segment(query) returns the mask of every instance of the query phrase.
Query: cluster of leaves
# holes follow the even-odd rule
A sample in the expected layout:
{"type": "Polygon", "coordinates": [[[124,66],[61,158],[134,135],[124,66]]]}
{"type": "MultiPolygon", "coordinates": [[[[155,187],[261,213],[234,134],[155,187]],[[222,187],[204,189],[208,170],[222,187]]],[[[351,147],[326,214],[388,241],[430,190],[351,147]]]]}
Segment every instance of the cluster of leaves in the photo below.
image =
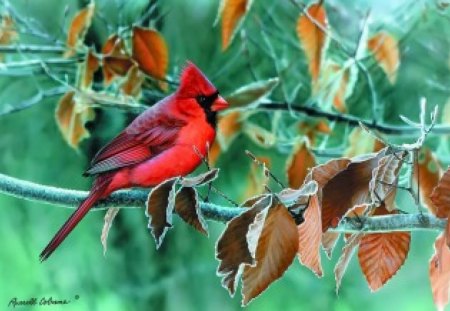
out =
{"type": "Polygon", "coordinates": [[[64,137],[70,146],[76,148],[82,139],[90,136],[84,125],[95,117],[93,107],[100,102],[118,103],[116,105],[138,105],[137,101],[141,95],[141,88],[146,75],[157,80],[156,86],[164,90],[168,89],[165,80],[168,64],[168,50],[164,39],[159,32],[153,29],[137,27],[131,28],[131,43],[123,39],[129,35],[127,33],[113,34],[104,42],[102,49],[98,52],[88,48],[85,44],[85,37],[94,17],[95,7],[93,1],[85,8],[79,11],[72,19],[67,36],[65,57],[73,57],[79,54],[84,54],[84,61],[79,65],[76,86],[70,86],[70,90],[60,99],[56,112],[57,123],[64,137]],[[107,92],[100,93],[93,91],[93,78],[96,71],[102,68],[103,84],[104,88],[111,88],[116,90],[122,97],[118,99],[117,96],[108,96],[107,92]]]}

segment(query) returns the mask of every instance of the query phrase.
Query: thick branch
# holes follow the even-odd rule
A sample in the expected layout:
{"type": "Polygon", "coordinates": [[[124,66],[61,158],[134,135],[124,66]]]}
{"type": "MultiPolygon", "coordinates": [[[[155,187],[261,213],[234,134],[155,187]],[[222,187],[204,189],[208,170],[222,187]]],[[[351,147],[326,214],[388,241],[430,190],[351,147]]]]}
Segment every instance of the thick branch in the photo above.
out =
{"type": "MultiPolygon", "coordinates": [[[[279,110],[294,111],[312,117],[322,117],[332,121],[346,123],[351,126],[359,126],[360,122],[368,128],[373,129],[385,134],[398,135],[420,135],[422,129],[412,127],[407,125],[403,126],[399,125],[391,125],[375,123],[370,120],[365,120],[351,115],[338,113],[328,112],[309,106],[290,105],[286,103],[266,102],[259,105],[257,109],[274,110],[279,110]]],[[[450,134],[450,126],[435,125],[430,133],[439,134],[450,134]]]]}
{"type": "MultiPolygon", "coordinates": [[[[2,174],[0,174],[0,193],[2,193],[24,199],[45,203],[61,205],[72,208],[78,206],[88,195],[88,191],[78,191],[42,185],[22,180],[2,174]]],[[[144,206],[149,192],[145,190],[123,190],[114,193],[106,199],[99,202],[93,210],[103,210],[110,207],[131,208],[140,208],[144,206]]],[[[210,203],[201,202],[201,208],[205,217],[212,220],[223,221],[227,221],[240,214],[242,210],[237,208],[225,207],[210,203]]]]}
{"type": "MultiPolygon", "coordinates": [[[[445,227],[445,220],[435,218],[434,216],[426,214],[401,214],[376,217],[364,217],[357,219],[344,219],[338,227],[332,230],[338,232],[381,232],[404,231],[427,230],[443,230],[445,227]]],[[[0,174],[0,193],[2,193],[20,198],[44,203],[55,204],[73,208],[79,205],[83,199],[87,196],[88,192],[65,189],[42,185],[22,180],[5,175],[0,174]]],[[[144,206],[147,199],[148,191],[144,190],[124,190],[115,192],[108,198],[99,202],[93,210],[103,210],[110,207],[130,208],[135,207],[139,208],[144,206]]],[[[225,222],[240,214],[244,209],[233,207],[222,206],[211,203],[201,202],[201,209],[207,219],[225,222]]]]}

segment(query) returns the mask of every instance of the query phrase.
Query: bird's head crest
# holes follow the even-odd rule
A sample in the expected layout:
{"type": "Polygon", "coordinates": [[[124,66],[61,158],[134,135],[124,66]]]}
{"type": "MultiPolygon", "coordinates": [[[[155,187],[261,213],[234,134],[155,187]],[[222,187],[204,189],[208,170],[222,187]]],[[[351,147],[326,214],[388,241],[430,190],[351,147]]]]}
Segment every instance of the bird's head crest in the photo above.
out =
{"type": "Polygon", "coordinates": [[[180,85],[177,91],[177,95],[180,97],[195,97],[202,94],[211,94],[217,91],[214,86],[196,65],[189,61],[187,61],[186,65],[183,70],[181,74],[180,81],[180,85]]]}

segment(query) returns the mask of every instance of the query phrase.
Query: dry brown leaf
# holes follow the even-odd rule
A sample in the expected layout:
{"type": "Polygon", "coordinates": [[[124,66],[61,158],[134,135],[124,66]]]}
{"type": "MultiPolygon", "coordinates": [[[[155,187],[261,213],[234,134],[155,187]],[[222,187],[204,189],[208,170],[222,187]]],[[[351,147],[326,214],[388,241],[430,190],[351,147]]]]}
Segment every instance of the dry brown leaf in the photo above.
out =
{"type": "Polygon", "coordinates": [[[177,194],[175,200],[175,210],[178,215],[187,223],[196,229],[196,230],[205,235],[208,236],[207,225],[205,221],[201,212],[196,189],[189,187],[183,187],[177,194]]]}
{"type": "Polygon", "coordinates": [[[240,131],[242,126],[241,121],[241,113],[238,111],[232,111],[232,112],[219,116],[217,128],[218,128],[216,139],[210,148],[209,153],[208,161],[211,166],[214,166],[222,151],[226,151],[233,141],[238,135],[240,131]]]}
{"type": "MultiPolygon", "coordinates": [[[[361,269],[367,281],[371,291],[376,291],[382,287],[386,282],[394,276],[404,263],[409,251],[411,237],[410,232],[392,232],[388,233],[377,233],[364,235],[359,244],[358,256],[361,269]]],[[[388,212],[383,206],[376,209],[375,215],[383,215],[394,214],[397,212],[388,212]]]]}
{"type": "Polygon", "coordinates": [[[265,196],[253,204],[252,208],[244,212],[230,221],[219,239],[216,246],[216,257],[219,262],[219,266],[217,270],[217,275],[222,278],[221,282],[223,287],[227,289],[232,297],[237,287],[239,278],[243,270],[244,265],[254,265],[256,247],[268,209],[272,204],[272,198],[269,196],[265,196]]]}
{"type": "Polygon", "coordinates": [[[86,57],[85,61],[83,65],[84,73],[81,83],[81,88],[85,90],[91,88],[93,81],[94,74],[99,68],[100,64],[99,60],[92,51],[93,50],[89,50],[86,56],[86,57]]]}
{"type": "MultiPolygon", "coordinates": [[[[104,70],[108,70],[113,75],[125,76],[131,68],[135,65],[132,59],[126,56],[106,56],[103,58],[103,62],[104,70]]],[[[109,80],[109,78],[106,79],[109,80]]]]}
{"type": "Polygon", "coordinates": [[[239,132],[241,128],[241,113],[238,111],[232,111],[232,112],[219,116],[218,127],[218,131],[219,137],[218,137],[221,147],[225,150],[231,144],[232,140],[236,137],[239,132]]]}
{"type": "Polygon", "coordinates": [[[334,248],[340,236],[340,233],[336,232],[326,232],[322,234],[322,236],[321,243],[326,255],[327,255],[328,259],[331,259],[334,248]]]}
{"type": "Polygon", "coordinates": [[[296,224],[285,206],[279,204],[269,209],[261,233],[257,242],[256,255],[256,265],[252,266],[245,266],[242,279],[242,291],[243,297],[242,304],[246,305],[253,299],[263,292],[269,285],[282,276],[293,260],[298,249],[298,236],[296,224]]]}
{"type": "Polygon", "coordinates": [[[397,40],[389,34],[382,32],[375,35],[369,39],[368,44],[368,49],[374,54],[375,58],[378,62],[385,72],[390,82],[393,84],[395,83],[397,77],[397,73],[400,62],[400,58],[398,44],[397,40]]]}
{"type": "Polygon", "coordinates": [[[72,148],[77,149],[80,141],[90,136],[85,126],[86,123],[94,119],[95,115],[93,108],[88,105],[83,99],[84,98],[75,95],[75,92],[69,91],[59,100],[56,110],[55,115],[58,126],[64,138],[72,148]]]}
{"type": "Polygon", "coordinates": [[[297,34],[302,44],[303,49],[309,62],[309,69],[313,83],[313,85],[317,83],[319,76],[322,60],[322,56],[325,44],[326,44],[326,35],[323,31],[323,29],[327,29],[328,25],[326,13],[324,8],[321,2],[310,5],[307,10],[307,14],[301,14],[297,23],[297,34]]]}
{"type": "MultiPolygon", "coordinates": [[[[441,173],[442,170],[438,161],[429,148],[424,147],[419,151],[418,158],[418,165],[415,165],[414,172],[414,179],[416,186],[418,182],[419,187],[421,203],[429,209],[436,216],[444,218],[447,217],[447,214],[441,215],[437,215],[438,212],[436,207],[431,199],[431,195],[433,191],[433,189],[437,186],[440,179],[441,173]]],[[[449,210],[448,206],[445,210],[449,210]]]]}
{"type": "Polygon", "coordinates": [[[314,156],[304,141],[293,148],[293,152],[292,153],[287,161],[286,171],[289,187],[296,189],[300,188],[309,172],[310,169],[316,165],[316,161],[314,156]]]}
{"type": "Polygon", "coordinates": [[[211,167],[214,167],[221,153],[221,148],[219,143],[218,142],[217,137],[209,149],[208,154],[208,162],[211,167]]]}
{"type": "Polygon", "coordinates": [[[371,135],[361,127],[355,127],[352,131],[348,137],[348,145],[347,149],[343,153],[345,157],[349,157],[349,158],[370,153],[375,152],[375,143],[377,140],[371,135]]]}
{"type": "Polygon", "coordinates": [[[445,244],[445,238],[442,233],[436,240],[434,245],[435,251],[434,255],[431,257],[429,265],[429,274],[431,286],[433,297],[434,302],[439,311],[443,311],[448,303],[448,298],[450,287],[450,251],[449,247],[445,244]]]}
{"type": "MultiPolygon", "coordinates": [[[[247,179],[247,186],[244,190],[242,197],[242,200],[262,194],[268,181],[266,176],[263,170],[259,165],[252,161],[250,165],[250,168],[247,179]]],[[[257,157],[257,159],[260,163],[264,163],[270,169],[271,160],[267,157],[257,157]]]]}
{"type": "MultiPolygon", "coordinates": [[[[126,51],[125,46],[124,40],[116,34],[112,34],[107,40],[104,44],[102,48],[103,59],[102,66],[103,73],[104,83],[107,86],[113,81],[116,75],[113,69],[109,67],[108,63],[108,57],[113,65],[120,62],[120,60],[125,60],[121,62],[126,64],[124,65],[128,65],[126,61],[127,59],[131,61],[130,57],[126,51]],[[115,62],[114,59],[119,59],[115,62]]],[[[124,75],[128,70],[125,71],[124,75]]]]}
{"type": "Polygon", "coordinates": [[[322,233],[321,220],[321,214],[320,207],[317,195],[313,195],[310,199],[309,205],[304,213],[304,222],[297,227],[298,231],[298,256],[301,264],[306,266],[318,276],[322,277],[323,274],[320,257],[320,250],[322,233]]]}
{"type": "Polygon", "coordinates": [[[137,98],[140,96],[141,92],[142,83],[143,83],[145,78],[141,71],[139,69],[137,65],[133,65],[129,70],[126,77],[125,81],[122,83],[121,88],[122,92],[127,95],[137,98]]]}
{"type": "MultiPolygon", "coordinates": [[[[18,39],[18,33],[17,33],[14,21],[11,17],[11,16],[6,13],[3,13],[1,17],[0,32],[0,45],[6,45],[10,44],[18,39]]],[[[4,60],[3,59],[3,55],[1,53],[0,55],[0,61],[4,60]]]]}
{"type": "Polygon", "coordinates": [[[432,202],[434,207],[432,211],[434,215],[440,218],[444,218],[450,215],[450,168],[448,168],[439,181],[437,185],[433,190],[431,194],[430,199],[432,202]]]}
{"type": "Polygon", "coordinates": [[[373,203],[383,204],[388,211],[393,211],[395,208],[395,197],[397,190],[398,175],[403,164],[403,161],[406,156],[406,152],[395,152],[380,159],[377,167],[373,170],[372,179],[369,185],[369,190],[371,195],[371,199],[373,203]]]}
{"type": "Polygon", "coordinates": [[[343,74],[341,75],[340,76],[340,82],[333,99],[333,105],[336,110],[342,113],[346,113],[347,111],[346,103],[345,102],[347,90],[347,86],[349,81],[349,74],[350,76],[349,70],[345,70],[343,74]]]}
{"type": "Polygon", "coordinates": [[[322,226],[323,232],[337,224],[343,215],[354,206],[363,204],[368,202],[370,196],[369,189],[370,182],[372,179],[372,171],[377,167],[380,160],[384,155],[384,150],[376,154],[362,158],[353,159],[351,163],[343,170],[335,175],[323,188],[322,211],[322,226]]]}
{"type": "Polygon", "coordinates": [[[83,41],[88,29],[91,25],[94,14],[95,6],[94,2],[92,2],[87,5],[87,7],[79,11],[72,20],[68,33],[66,43],[68,50],[64,54],[65,57],[70,57],[74,55],[76,51],[77,46],[82,45],[83,41]]]}
{"type": "Polygon", "coordinates": [[[128,56],[128,55],[125,48],[125,44],[122,38],[121,38],[116,34],[112,34],[107,40],[104,44],[102,48],[102,54],[105,56],[128,56]]]}
{"type": "Polygon", "coordinates": [[[297,202],[295,203],[303,202],[307,203],[309,197],[316,194],[318,190],[318,186],[317,182],[313,181],[307,181],[298,189],[286,188],[279,192],[277,196],[283,203],[297,202]]]}
{"type": "Polygon", "coordinates": [[[145,214],[149,219],[148,226],[155,240],[157,250],[161,245],[163,240],[168,229],[172,227],[172,215],[175,204],[175,188],[178,178],[171,178],[161,183],[152,189],[152,190],[149,194],[146,206],[145,214]]]}
{"type": "Polygon", "coordinates": [[[330,134],[332,131],[328,124],[328,121],[323,120],[315,121],[311,122],[310,120],[306,121],[303,121],[298,124],[299,131],[302,135],[307,137],[309,142],[310,142],[310,145],[314,146],[315,144],[317,134],[330,134]]]}
{"type": "Polygon", "coordinates": [[[133,59],[138,63],[141,70],[145,73],[157,79],[163,80],[165,78],[169,60],[168,49],[165,40],[158,31],[151,29],[137,27],[133,27],[132,44],[133,49],[132,50],[133,59]]]}
{"type": "Polygon", "coordinates": [[[222,36],[222,50],[225,51],[229,46],[239,25],[243,18],[250,8],[253,0],[222,0],[219,10],[219,14],[221,17],[222,22],[221,26],[222,36]]]}
{"type": "Polygon", "coordinates": [[[118,208],[112,207],[107,210],[107,211],[104,217],[104,224],[102,229],[101,238],[101,242],[103,246],[104,253],[104,257],[106,255],[107,247],[107,241],[110,229],[115,218],[120,209],[118,208]]]}
{"type": "Polygon", "coordinates": [[[335,275],[336,287],[336,293],[338,293],[342,279],[344,275],[355,250],[363,236],[363,233],[355,233],[348,238],[342,250],[342,253],[336,264],[334,271],[335,275]]]}
{"type": "Polygon", "coordinates": [[[187,187],[196,187],[205,185],[210,183],[215,180],[218,176],[219,172],[219,168],[214,168],[206,172],[193,177],[184,177],[180,182],[182,186],[187,187]]]}

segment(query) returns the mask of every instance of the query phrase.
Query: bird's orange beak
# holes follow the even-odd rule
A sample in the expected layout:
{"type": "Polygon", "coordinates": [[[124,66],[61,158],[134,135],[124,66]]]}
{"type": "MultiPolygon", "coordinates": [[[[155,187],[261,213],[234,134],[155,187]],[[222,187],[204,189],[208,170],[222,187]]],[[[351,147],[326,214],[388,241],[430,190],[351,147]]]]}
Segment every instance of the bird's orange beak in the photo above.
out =
{"type": "Polygon", "coordinates": [[[220,111],[225,109],[229,107],[229,105],[222,96],[218,96],[216,100],[214,102],[211,107],[212,111],[220,111]]]}

